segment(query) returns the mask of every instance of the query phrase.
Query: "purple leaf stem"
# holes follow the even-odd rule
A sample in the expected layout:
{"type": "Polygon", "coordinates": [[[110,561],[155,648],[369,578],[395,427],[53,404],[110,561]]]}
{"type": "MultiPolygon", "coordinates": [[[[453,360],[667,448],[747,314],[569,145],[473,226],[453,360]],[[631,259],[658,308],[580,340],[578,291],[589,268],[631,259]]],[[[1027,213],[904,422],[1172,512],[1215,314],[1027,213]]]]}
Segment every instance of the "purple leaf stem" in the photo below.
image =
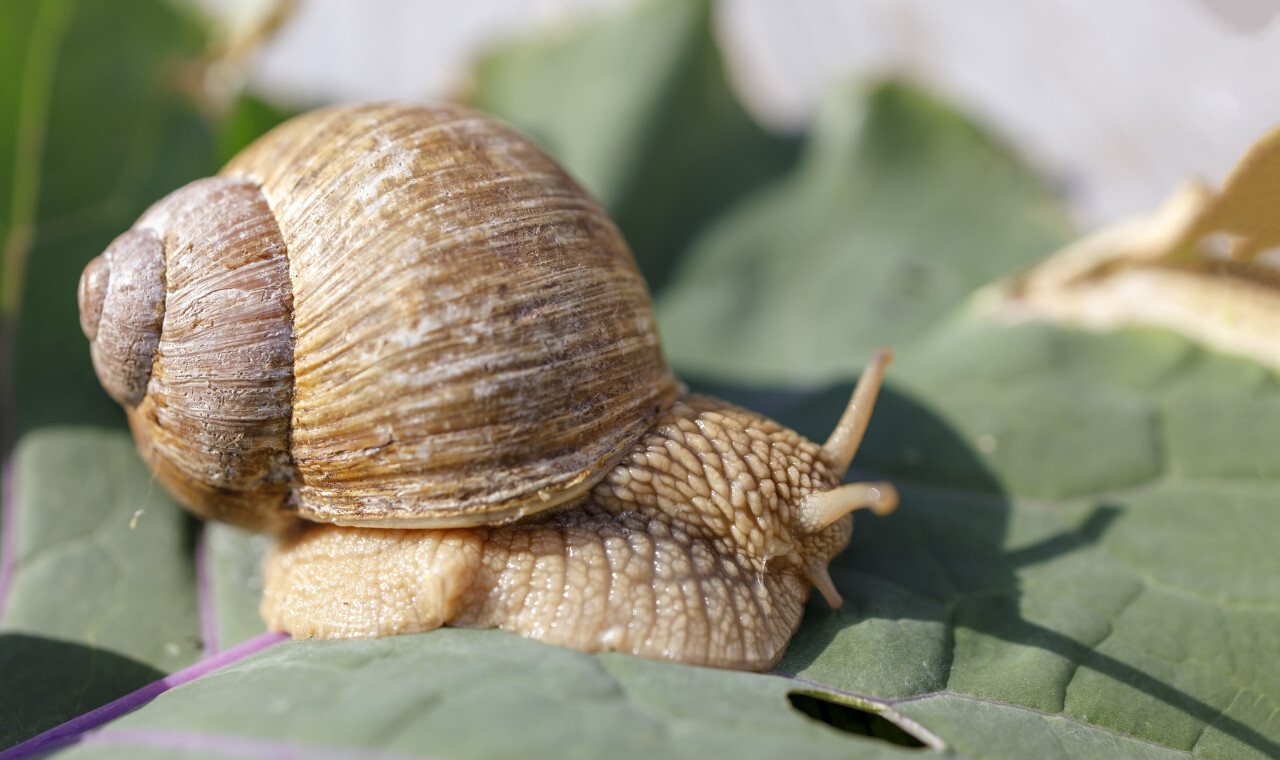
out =
{"type": "Polygon", "coordinates": [[[96,709],[83,714],[0,753],[0,760],[17,760],[64,747],[82,741],[84,733],[143,705],[169,689],[185,684],[276,644],[289,638],[288,633],[270,632],[260,635],[194,665],[152,683],[96,709]]]}
{"type": "Polygon", "coordinates": [[[207,658],[217,655],[220,650],[216,610],[212,591],[211,564],[209,548],[209,531],[206,523],[200,522],[195,548],[196,588],[198,609],[201,631],[203,655],[207,658]]]}

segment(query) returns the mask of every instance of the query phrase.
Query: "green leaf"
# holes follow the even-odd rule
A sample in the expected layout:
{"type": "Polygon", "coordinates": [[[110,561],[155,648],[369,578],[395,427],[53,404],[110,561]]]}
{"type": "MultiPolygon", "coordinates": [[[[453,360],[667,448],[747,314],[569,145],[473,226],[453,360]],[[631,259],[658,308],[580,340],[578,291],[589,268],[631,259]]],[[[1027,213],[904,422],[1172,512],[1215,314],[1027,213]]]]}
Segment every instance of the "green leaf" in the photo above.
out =
{"type": "Polygon", "coordinates": [[[908,456],[901,446],[911,415],[884,408],[873,422],[860,463],[898,476],[903,506],[890,520],[860,520],[852,546],[833,564],[832,574],[849,605],[836,613],[815,605],[779,669],[845,692],[883,700],[965,752],[980,757],[1160,757],[1139,742],[1098,751],[1125,736],[1205,757],[1270,757],[1280,750],[1280,637],[1280,561],[1273,540],[1280,525],[1274,470],[1265,454],[1280,444],[1276,426],[1255,426],[1242,438],[1201,434],[1195,421],[1217,412],[1236,422],[1271,419],[1280,409],[1277,379],[1251,363],[1210,354],[1166,333],[1136,330],[1100,336],[1047,328],[964,322],[943,329],[901,362],[894,380],[950,430],[944,440],[931,443],[949,467],[930,473],[928,448],[908,456]],[[1114,415],[1104,423],[1090,414],[1063,417],[1076,396],[1114,415]],[[1015,742],[984,723],[1026,724],[1015,742]],[[993,396],[1010,398],[1006,409],[989,402],[993,396]],[[972,443],[994,434],[984,452],[972,443]],[[956,462],[967,442],[968,468],[956,462]]]}
{"type": "Polygon", "coordinates": [[[167,694],[107,727],[88,744],[60,756],[97,758],[110,751],[125,757],[147,748],[158,754],[181,747],[197,747],[212,757],[239,757],[250,747],[274,756],[375,749],[406,757],[488,758],[497,757],[652,758],[773,758],[795,754],[816,758],[916,756],[913,751],[868,738],[843,735],[787,706],[788,679],[684,667],[616,655],[593,656],[537,644],[502,632],[443,629],[432,633],[353,642],[307,641],[286,643],[167,694]]]}
{"type": "Polygon", "coordinates": [[[4,9],[5,23],[0,24],[0,71],[10,72],[0,78],[0,178],[8,178],[0,183],[0,253],[3,257],[0,273],[0,314],[9,319],[17,307],[17,298],[31,233],[35,191],[39,181],[38,159],[47,107],[48,80],[52,77],[55,44],[66,22],[67,3],[49,2],[42,5],[34,3],[12,3],[4,9]]]}
{"type": "Polygon", "coordinates": [[[3,672],[21,674],[16,683],[8,681],[0,699],[0,713],[14,718],[0,723],[0,746],[8,746],[195,661],[200,651],[191,547],[194,524],[151,481],[127,433],[89,429],[45,429],[25,435],[14,456],[16,520],[9,520],[5,561],[12,573],[12,585],[0,591],[4,635],[0,635],[0,660],[22,666],[3,672]]]}
{"type": "Polygon", "coordinates": [[[207,653],[225,650],[266,631],[265,624],[257,612],[262,590],[261,566],[270,544],[270,537],[219,523],[209,523],[204,526],[203,545],[205,556],[201,557],[209,578],[207,621],[205,648],[207,653]]]}
{"type": "Polygon", "coordinates": [[[140,688],[165,675],[150,666],[107,650],[48,637],[0,632],[0,669],[5,675],[5,688],[0,693],[0,713],[5,717],[0,729],[0,748],[9,747],[106,703],[126,692],[140,688]]]}
{"type": "Polygon", "coordinates": [[[953,309],[978,286],[1043,257],[1068,239],[1069,227],[1058,204],[1040,180],[964,119],[917,91],[894,84],[835,90],[824,104],[797,171],[713,223],[698,239],[658,301],[660,327],[668,357],[679,372],[764,385],[827,382],[855,374],[876,345],[903,347],[953,309]]]}
{"type": "Polygon", "coordinates": [[[480,61],[469,100],[475,106],[506,119],[540,142],[607,208],[627,239],[652,290],[657,292],[666,284],[671,268],[705,221],[788,169],[796,156],[797,141],[768,135],[746,113],[731,93],[713,32],[710,5],[706,0],[648,0],[625,12],[546,39],[533,39],[501,49],[480,61]]]}
{"type": "MultiPolygon", "coordinates": [[[[288,642],[171,691],[57,754],[96,757],[366,756],[376,751],[428,757],[921,756],[908,737],[956,758],[1254,758],[1280,755],[1280,555],[1275,552],[1280,396],[1275,376],[1249,362],[1212,355],[1165,331],[1131,331],[1102,335],[977,319],[963,305],[972,290],[1043,255],[1068,235],[1061,211],[1037,179],[960,116],[916,91],[894,84],[836,92],[792,172],[784,144],[760,133],[727,98],[704,4],[658,0],[555,40],[496,53],[481,67],[475,99],[533,131],[618,212],[651,271],[661,274],[695,236],[660,307],[665,340],[679,366],[720,379],[720,389],[821,440],[849,397],[845,383],[818,391],[745,388],[763,383],[850,379],[874,344],[893,344],[899,356],[855,467],[898,484],[903,506],[888,518],[864,517],[831,573],[847,604],[834,612],[817,598],[775,675],[725,672],[555,649],[495,631],[447,630],[383,640],[288,642]],[[860,734],[839,733],[810,714],[860,734]]],[[[262,539],[225,527],[200,531],[154,486],[122,431],[49,428],[54,421],[116,422],[119,416],[93,381],[73,304],[78,269],[149,202],[209,168],[216,157],[283,113],[249,101],[222,127],[174,91],[174,66],[200,47],[200,29],[164,5],[84,2],[61,5],[7,4],[0,30],[21,29],[0,52],[20,72],[51,55],[43,116],[23,122],[16,103],[42,102],[0,70],[1,145],[22,162],[18,124],[41,124],[37,188],[13,181],[28,200],[3,204],[6,236],[24,218],[32,232],[16,336],[16,401],[25,435],[7,472],[0,584],[1,747],[263,630],[255,612],[262,539]],[[111,54],[127,59],[112,74],[123,110],[101,100],[88,72],[111,54]]]]}

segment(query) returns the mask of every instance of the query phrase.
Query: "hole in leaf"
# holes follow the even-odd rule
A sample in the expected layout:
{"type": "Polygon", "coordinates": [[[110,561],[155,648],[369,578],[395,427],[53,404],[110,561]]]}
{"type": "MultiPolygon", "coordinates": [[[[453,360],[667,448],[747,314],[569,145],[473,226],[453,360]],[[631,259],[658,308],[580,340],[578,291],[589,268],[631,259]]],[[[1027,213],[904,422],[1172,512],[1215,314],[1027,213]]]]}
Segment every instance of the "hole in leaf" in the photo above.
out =
{"type": "Polygon", "coordinates": [[[875,713],[824,699],[810,694],[791,692],[787,697],[794,708],[814,719],[832,726],[841,731],[880,739],[896,745],[914,748],[926,748],[924,744],[913,736],[883,717],[875,713]]]}

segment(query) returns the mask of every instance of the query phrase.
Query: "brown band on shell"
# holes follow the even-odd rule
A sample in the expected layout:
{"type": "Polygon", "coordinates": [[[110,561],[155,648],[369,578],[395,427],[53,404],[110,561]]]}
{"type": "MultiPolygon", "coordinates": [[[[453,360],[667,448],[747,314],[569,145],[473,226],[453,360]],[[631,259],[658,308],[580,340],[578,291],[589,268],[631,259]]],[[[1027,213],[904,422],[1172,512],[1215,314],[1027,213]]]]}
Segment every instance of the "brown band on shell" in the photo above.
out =
{"type": "Polygon", "coordinates": [[[287,242],[295,308],[295,400],[292,438],[302,513],[310,519],[381,527],[462,526],[513,519],[582,496],[673,401],[678,389],[661,355],[646,287],[618,231],[601,208],[530,142],[500,124],[465,109],[388,104],[323,110],[292,120],[255,142],[223,170],[259,181],[287,242]]]}
{"type": "Polygon", "coordinates": [[[164,198],[143,215],[134,230],[163,240],[167,265],[167,302],[158,357],[144,398],[128,415],[140,448],[159,479],[195,513],[258,530],[278,530],[294,521],[289,505],[295,478],[288,447],[293,385],[292,295],[285,247],[278,226],[256,184],[241,178],[217,177],[195,181],[164,198]]]}
{"type": "Polygon", "coordinates": [[[91,340],[91,358],[100,382],[111,397],[126,407],[136,406],[142,399],[151,375],[165,309],[165,267],[164,250],[158,237],[151,231],[133,228],[116,238],[101,255],[93,260],[82,275],[79,290],[82,329],[91,340]]]}

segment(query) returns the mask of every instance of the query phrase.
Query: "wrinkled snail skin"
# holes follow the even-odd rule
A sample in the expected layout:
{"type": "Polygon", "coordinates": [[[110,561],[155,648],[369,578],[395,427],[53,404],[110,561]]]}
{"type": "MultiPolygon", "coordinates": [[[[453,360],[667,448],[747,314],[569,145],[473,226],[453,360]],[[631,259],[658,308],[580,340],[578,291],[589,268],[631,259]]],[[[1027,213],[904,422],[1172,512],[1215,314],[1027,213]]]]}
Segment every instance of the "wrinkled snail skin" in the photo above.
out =
{"type": "Polygon", "coordinates": [[[694,664],[754,670],[767,669],[777,661],[801,620],[804,604],[815,581],[839,605],[825,565],[847,545],[853,526],[847,508],[892,509],[894,496],[886,484],[864,502],[845,503],[839,517],[803,515],[805,498],[837,487],[844,468],[817,445],[763,417],[712,398],[693,395],[681,399],[584,500],[567,508],[495,528],[391,531],[315,526],[286,542],[268,558],[262,612],[271,627],[301,636],[360,637],[429,630],[442,625],[506,629],[543,641],[587,651],[613,651],[694,664]]]}
{"type": "Polygon", "coordinates": [[[830,439],[820,446],[764,417],[706,396],[684,395],[662,357],[647,289],[620,234],[599,206],[529,141],[491,119],[459,107],[376,104],[323,109],[288,121],[243,150],[218,176],[189,184],[157,203],[86,268],[79,287],[81,320],[103,388],[124,406],[140,452],[162,484],[193,513],[278,535],[266,566],[262,612],[270,627],[301,636],[366,637],[431,630],[442,625],[501,628],[559,645],[721,667],[763,669],[775,663],[798,625],[811,588],[841,604],[825,566],[848,543],[855,508],[891,511],[897,494],[884,482],[839,485],[863,435],[890,353],[878,351],[830,439]]]}

